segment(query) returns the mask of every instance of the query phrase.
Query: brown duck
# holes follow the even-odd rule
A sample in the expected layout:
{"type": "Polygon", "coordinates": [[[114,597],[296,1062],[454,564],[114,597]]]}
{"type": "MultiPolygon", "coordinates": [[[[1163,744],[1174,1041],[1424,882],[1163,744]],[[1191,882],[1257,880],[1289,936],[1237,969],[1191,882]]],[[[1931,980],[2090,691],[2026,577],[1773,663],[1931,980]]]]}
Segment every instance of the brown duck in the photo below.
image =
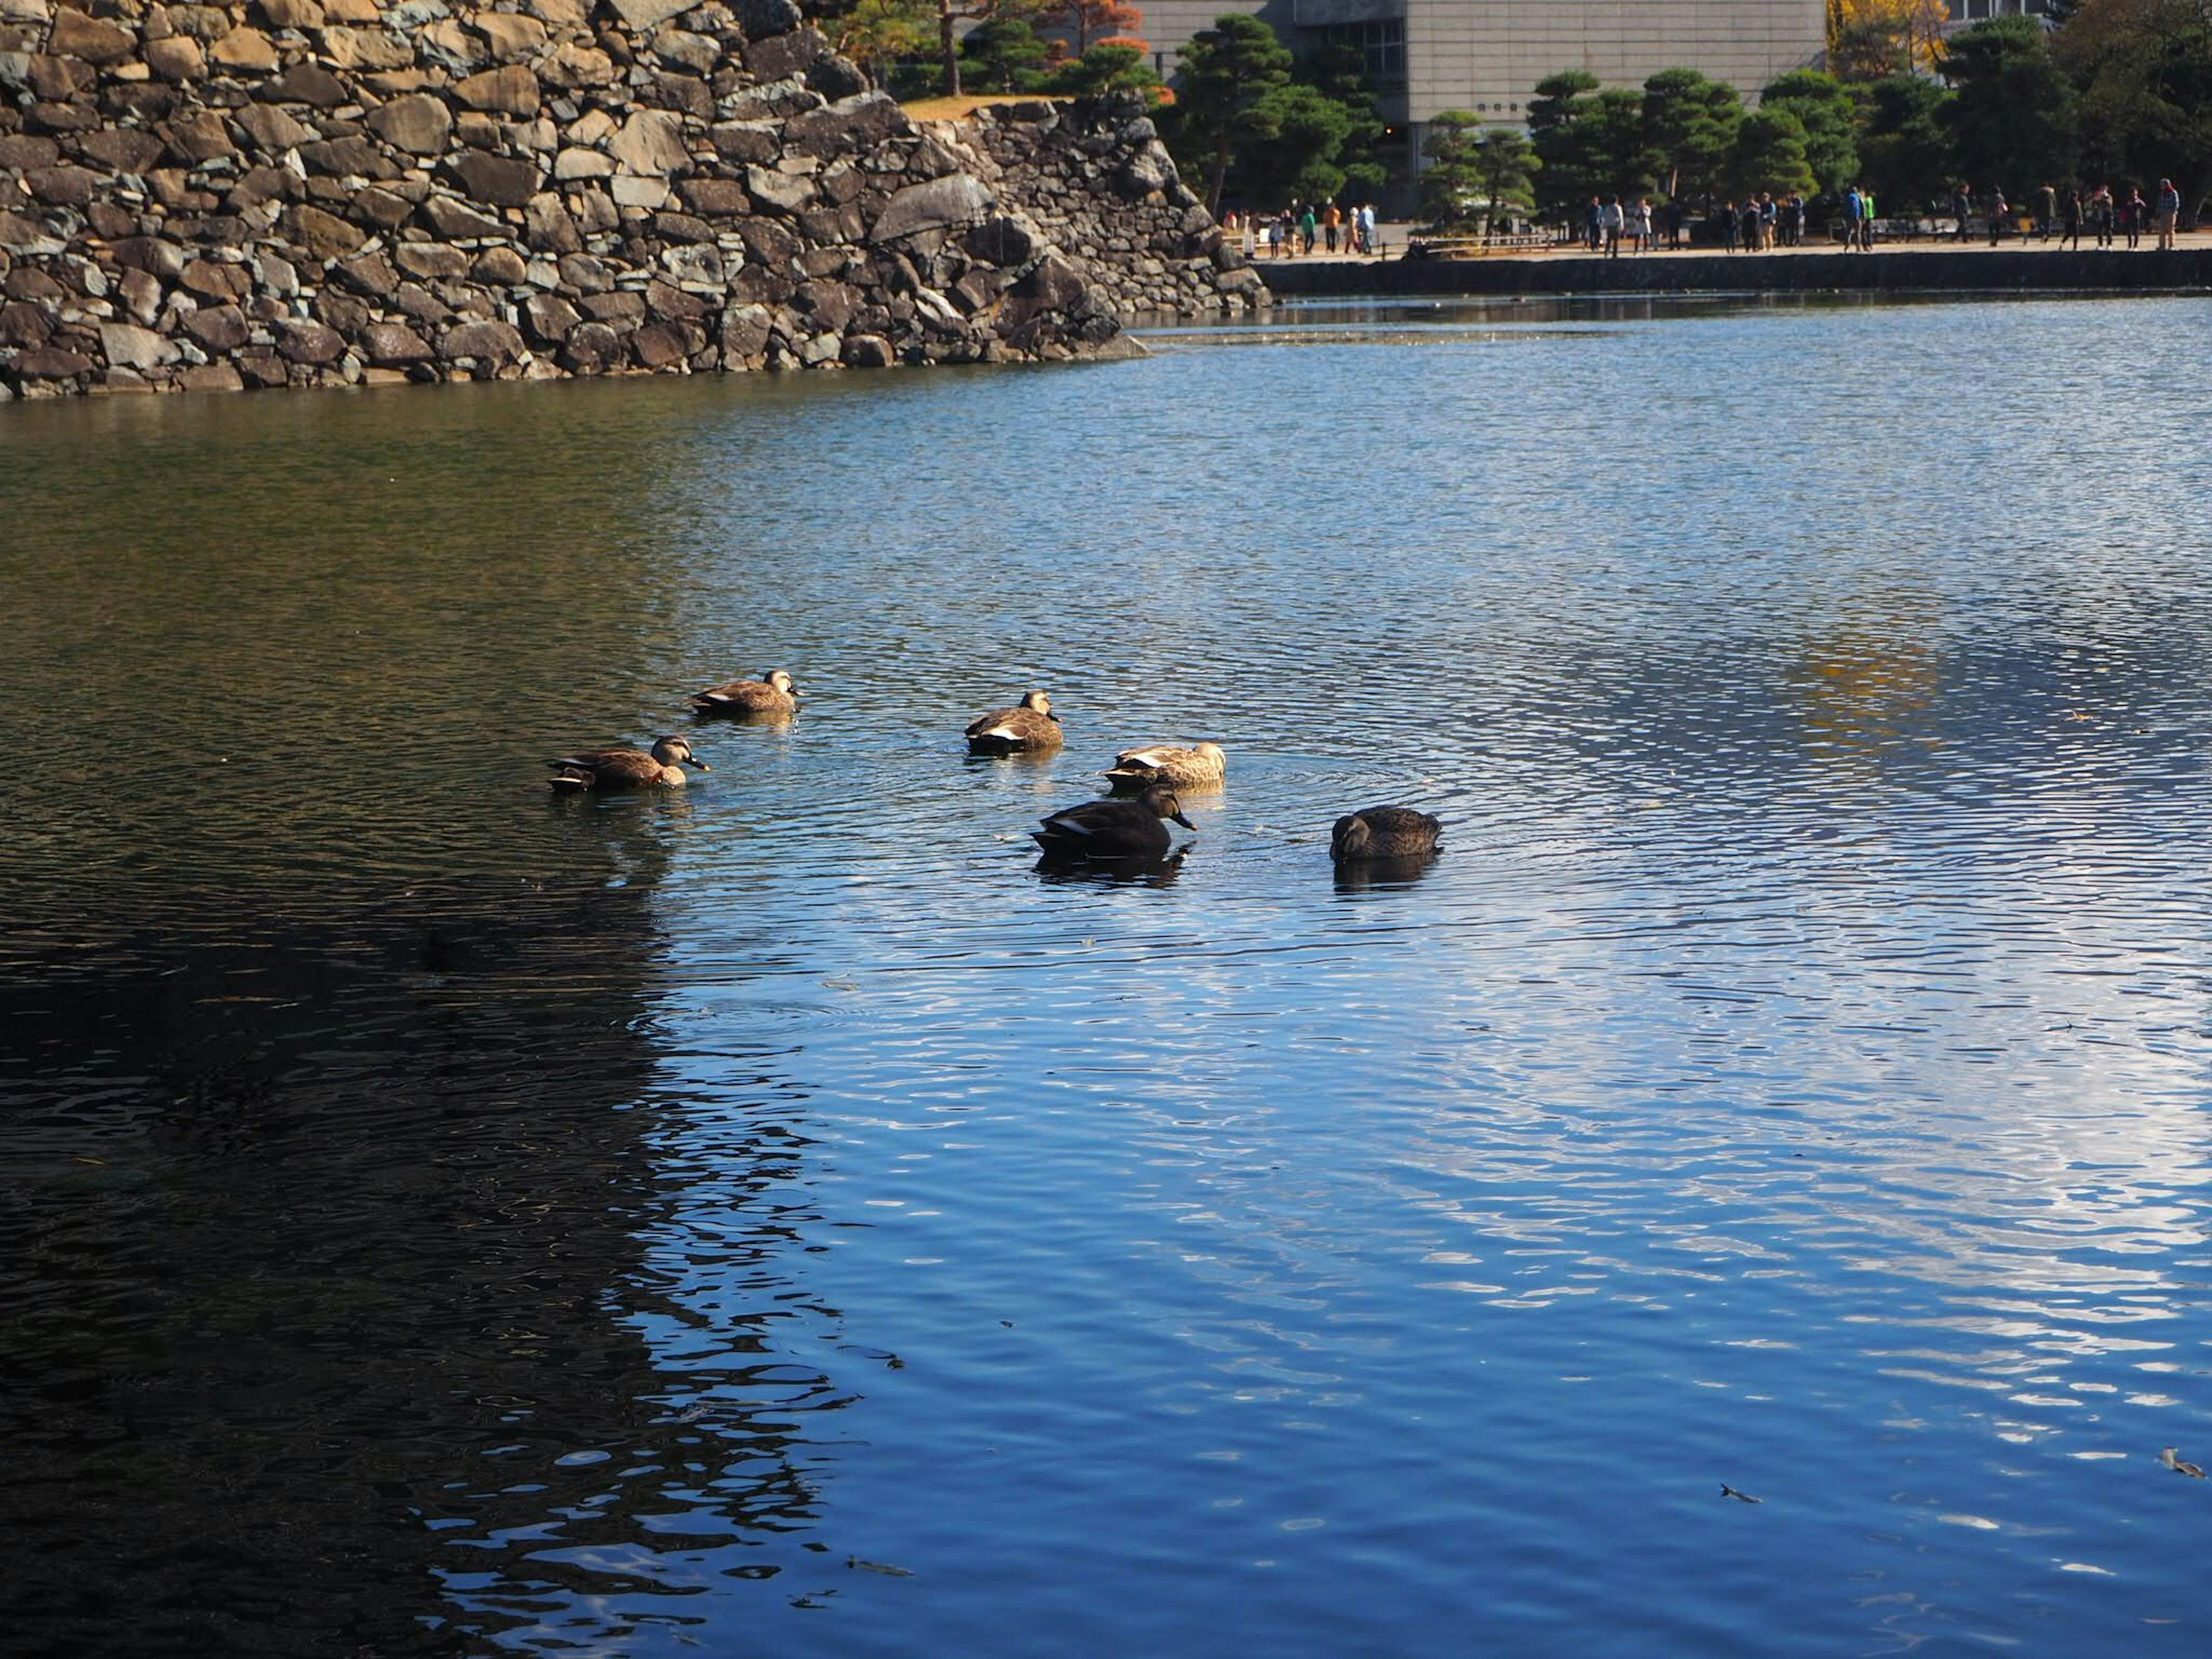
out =
{"type": "Polygon", "coordinates": [[[1121,750],[1114,766],[1104,772],[1116,793],[1134,793],[1157,784],[1177,790],[1198,790],[1218,787],[1224,781],[1226,757],[1219,745],[1206,740],[1188,748],[1160,744],[1121,750]]]}
{"type": "Polygon", "coordinates": [[[1418,858],[1436,851],[1441,830],[1441,822],[1435,817],[1399,805],[1376,805],[1343,816],[1335,822],[1332,831],[1331,854],[1339,862],[1418,858]]]}
{"type": "Polygon", "coordinates": [[[657,739],[649,752],[630,748],[616,748],[572,754],[548,763],[558,770],[548,781],[556,792],[607,791],[650,787],[682,787],[686,784],[685,764],[705,773],[712,769],[695,757],[687,741],[680,736],[664,736],[657,739]]]}
{"type": "Polygon", "coordinates": [[[1031,832],[1048,860],[1066,862],[1158,859],[1168,852],[1171,838],[1165,822],[1170,820],[1194,831],[1195,827],[1182,814],[1174,793],[1156,786],[1135,799],[1107,799],[1090,801],[1051,814],[1042,820],[1042,828],[1031,832]]]}
{"type": "Polygon", "coordinates": [[[699,714],[741,717],[792,714],[798,708],[799,699],[790,674],[780,669],[769,672],[763,679],[740,679],[702,690],[689,698],[690,706],[699,714]]]}
{"type": "Polygon", "coordinates": [[[983,754],[1005,754],[1059,748],[1064,739],[1058,717],[1052,713],[1049,699],[1042,690],[1030,690],[1018,706],[987,713],[969,724],[965,733],[970,752],[983,754]]]}

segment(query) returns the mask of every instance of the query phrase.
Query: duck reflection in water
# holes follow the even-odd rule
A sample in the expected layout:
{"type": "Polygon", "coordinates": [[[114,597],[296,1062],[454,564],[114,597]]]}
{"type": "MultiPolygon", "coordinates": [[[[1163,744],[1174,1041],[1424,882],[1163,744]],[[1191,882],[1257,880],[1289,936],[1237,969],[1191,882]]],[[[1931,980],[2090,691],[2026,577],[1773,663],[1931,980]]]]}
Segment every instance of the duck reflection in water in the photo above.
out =
{"type": "Polygon", "coordinates": [[[1406,889],[1419,882],[1436,863],[1437,854],[1432,852],[1395,858],[1341,861],[1335,863],[1334,890],[1340,894],[1355,894],[1374,890],[1388,890],[1406,889]]]}
{"type": "Polygon", "coordinates": [[[1040,857],[1032,869],[1042,882],[1055,885],[1089,884],[1116,886],[1142,884],[1159,889],[1175,883],[1189,850],[1187,846],[1164,858],[1084,861],[1055,859],[1049,852],[1040,857]]]}

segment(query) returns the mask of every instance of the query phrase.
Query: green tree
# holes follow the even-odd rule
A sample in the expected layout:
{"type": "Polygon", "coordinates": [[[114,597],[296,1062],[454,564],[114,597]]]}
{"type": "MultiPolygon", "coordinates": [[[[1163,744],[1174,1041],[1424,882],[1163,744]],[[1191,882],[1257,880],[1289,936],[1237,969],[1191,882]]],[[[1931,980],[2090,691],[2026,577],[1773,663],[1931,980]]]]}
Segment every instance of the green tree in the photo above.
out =
{"type": "Polygon", "coordinates": [[[1271,90],[1262,100],[1262,112],[1274,130],[1274,141],[1244,156],[1240,178],[1252,200],[1261,202],[1322,201],[1334,198],[1346,184],[1346,173],[1338,161],[1352,125],[1344,106],[1310,84],[1294,81],[1271,90]]]}
{"type": "Polygon", "coordinates": [[[1484,235],[1493,233],[1499,207],[1533,208],[1534,176],[1542,167],[1526,136],[1512,128],[1494,126],[1484,131],[1475,150],[1474,168],[1485,204],[1484,235]]]}
{"type": "Polygon", "coordinates": [[[1527,111],[1527,133],[1543,168],[1538,202],[1547,211],[1573,218],[1589,198],[1607,188],[1607,171],[1599,129],[1593,118],[1594,99],[1601,83],[1588,71],[1570,69],[1538,82],[1527,111]]]}
{"type": "Polygon", "coordinates": [[[1061,65],[1051,76],[1047,88],[1054,93],[1082,95],[1121,89],[1142,90],[1156,98],[1163,84],[1144,51],[1136,46],[1109,40],[1091,45],[1081,56],[1061,65]]]}
{"type": "Polygon", "coordinates": [[[1655,157],[1658,189],[1672,199],[1709,201],[1718,188],[1744,112],[1740,94],[1729,84],[1711,79],[1692,68],[1662,69],[1644,82],[1643,114],[1646,142],[1655,157]]]}
{"type": "Polygon", "coordinates": [[[2054,55],[2081,90],[2081,159],[2094,178],[2153,185],[2160,176],[2171,176],[2182,191],[2185,216],[2193,221],[2212,183],[2212,9],[2201,0],[2083,0],[2052,40],[2054,55]]]}
{"type": "Polygon", "coordinates": [[[1423,216],[1430,228],[1443,231],[1466,228],[1480,185],[1478,170],[1480,117],[1463,110],[1446,110],[1431,116],[1423,149],[1425,163],[1418,179],[1423,216]]]}
{"type": "Polygon", "coordinates": [[[1345,191],[1352,195],[1370,198],[1381,192],[1389,182],[1389,170],[1377,157],[1389,128],[1381,116],[1376,96],[1367,75],[1364,56],[1356,47],[1340,44],[1326,47],[1294,70],[1295,76],[1309,82],[1344,108],[1349,126],[1336,158],[1345,174],[1345,191]]]}
{"type": "Polygon", "coordinates": [[[945,90],[949,95],[958,96],[963,93],[962,58],[957,25],[965,20],[983,27],[994,22],[1018,21],[1025,24],[1040,12],[1044,0],[932,0],[938,33],[939,57],[945,75],[945,90]]]}
{"type": "Polygon", "coordinates": [[[1601,162],[1603,187],[1607,192],[1628,198],[1653,191],[1660,163],[1646,137],[1642,92],[1626,88],[1607,88],[1590,99],[1589,118],[1594,125],[1594,144],[1601,162]]]}
{"type": "Polygon", "coordinates": [[[1795,191],[1811,193],[1816,184],[1807,158],[1806,131],[1801,121],[1790,111],[1760,108],[1748,113],[1739,129],[1731,168],[1734,190],[1739,196],[1767,191],[1781,196],[1795,191]]]}
{"type": "Polygon", "coordinates": [[[1045,42],[1038,39],[1029,22],[1019,18],[1003,17],[987,20],[971,29],[962,43],[961,52],[964,70],[971,72],[975,86],[1005,93],[1036,89],[1042,79],[1042,69],[1048,55],[1045,42]]]}
{"type": "Polygon", "coordinates": [[[878,86],[888,81],[893,63],[923,53],[929,44],[935,9],[930,0],[857,0],[848,9],[820,19],[820,26],[839,53],[851,60],[878,86]]]}
{"type": "Polygon", "coordinates": [[[1896,75],[1882,78],[1861,89],[1863,109],[1859,143],[1862,181],[1875,191],[1878,204],[1923,205],[1944,204],[1960,171],[1953,163],[1945,108],[1954,95],[1939,84],[1917,75],[1896,75]]]}
{"type": "Polygon", "coordinates": [[[2073,85],[2051,54],[2039,19],[2009,15],[1973,25],[1951,39],[1942,71],[1957,92],[1946,111],[1957,167],[1979,188],[2008,180],[2019,190],[2075,176],[2078,155],[2077,98],[2073,85]]]}
{"type": "Polygon", "coordinates": [[[1761,109],[1786,111],[1797,118],[1806,134],[1806,158],[1820,190],[1839,197],[1858,174],[1860,161],[1856,139],[1859,111],[1849,89],[1834,76],[1811,69],[1790,71],[1769,84],[1760,94],[1761,109]]]}
{"type": "Polygon", "coordinates": [[[1229,13],[1194,35],[1183,50],[1167,138],[1181,167],[1191,175],[1205,178],[1208,210],[1218,215],[1226,177],[1232,164],[1279,137],[1280,108],[1269,96],[1290,83],[1293,58],[1267,24],[1254,16],[1229,13]]]}

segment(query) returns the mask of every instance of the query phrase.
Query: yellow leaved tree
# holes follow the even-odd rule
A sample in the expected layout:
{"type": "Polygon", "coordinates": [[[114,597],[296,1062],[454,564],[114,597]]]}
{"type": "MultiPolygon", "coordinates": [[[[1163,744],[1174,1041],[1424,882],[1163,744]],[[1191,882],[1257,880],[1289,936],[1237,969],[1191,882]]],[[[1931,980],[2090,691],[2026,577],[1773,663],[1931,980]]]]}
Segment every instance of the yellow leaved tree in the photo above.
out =
{"type": "Polygon", "coordinates": [[[1845,81],[1869,81],[1892,75],[1934,70],[1943,54],[1942,30],[1948,15],[1945,0],[1826,0],[1829,71],[1845,81]]]}

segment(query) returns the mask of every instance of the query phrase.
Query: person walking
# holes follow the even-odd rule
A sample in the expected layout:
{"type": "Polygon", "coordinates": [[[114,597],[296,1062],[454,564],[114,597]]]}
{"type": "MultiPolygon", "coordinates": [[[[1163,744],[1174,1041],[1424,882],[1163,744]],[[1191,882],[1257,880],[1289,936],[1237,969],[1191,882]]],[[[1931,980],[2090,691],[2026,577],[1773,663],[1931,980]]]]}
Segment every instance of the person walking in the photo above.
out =
{"type": "Polygon", "coordinates": [[[1990,246],[1997,246],[2006,214],[2008,210],[2000,186],[1992,185],[1989,200],[1989,217],[1990,246]]]}
{"type": "Polygon", "coordinates": [[[1876,204],[1871,191],[1862,188],[1860,193],[1860,222],[1861,251],[1869,252],[1873,251],[1875,238],[1875,225],[1876,216],[1876,204]]]}
{"type": "Polygon", "coordinates": [[[1600,197],[1593,195],[1585,211],[1585,240],[1589,251],[1595,252],[1601,249],[1602,238],[1603,205],[1600,197]]]}
{"type": "Polygon", "coordinates": [[[1358,210],[1359,238],[1362,252],[1372,257],[1376,252],[1376,220],[1372,204],[1363,203],[1358,210]]]}
{"type": "Polygon", "coordinates": [[[2046,242],[2050,240],[2057,227],[2059,209],[2058,194],[2053,185],[2046,183],[2040,187],[2038,218],[2041,239],[2046,242]]]}
{"type": "Polygon", "coordinates": [[[2062,243],[2070,243],[2072,251],[2078,251],[2085,209],[2079,188],[2069,184],[2062,201],[2061,209],[2062,243]]]}
{"type": "Polygon", "coordinates": [[[1757,197],[1747,197],[1741,210],[1741,234],[1746,251],[1754,252],[1763,250],[1763,224],[1757,197]]]}
{"type": "Polygon", "coordinates": [[[2131,250],[2137,249],[2148,207],[2138,187],[2130,186],[2129,198],[2121,207],[2122,228],[2127,238],[2127,246],[2131,250]]]}
{"type": "Polygon", "coordinates": [[[1332,201],[1327,207],[1322,218],[1326,252],[1332,255],[1337,252],[1339,231],[1342,217],[1339,206],[1332,201]]]}
{"type": "Polygon", "coordinates": [[[2092,194],[2087,209],[2090,228],[2094,235],[2096,246],[2101,250],[2112,246],[2116,209],[2108,185],[2100,184],[2092,194]]]}
{"type": "Polygon", "coordinates": [[[1303,210],[1298,222],[1302,241],[1302,252],[1308,256],[1314,252],[1317,238],[1318,222],[1315,207],[1309,202],[1303,210]]]}
{"type": "Polygon", "coordinates": [[[1654,238],[1653,210],[1648,198],[1639,198],[1634,212],[1633,225],[1637,252],[1640,255],[1648,253],[1651,249],[1654,238]]]}
{"type": "Polygon", "coordinates": [[[1771,250],[1776,246],[1778,221],[1778,210],[1771,191],[1762,193],[1759,204],[1759,228],[1762,246],[1771,250]]]}
{"type": "Polygon", "coordinates": [[[1803,246],[1808,219],[1808,205],[1802,191],[1794,191],[1790,199],[1791,210],[1790,239],[1793,248],[1803,246]]]}
{"type": "Polygon", "coordinates": [[[1857,251],[1859,245],[1858,228],[1861,213],[1861,191],[1854,184],[1845,192],[1841,204],[1844,225],[1844,241],[1847,251],[1857,251]]]}
{"type": "Polygon", "coordinates": [[[1952,210],[1955,224],[1955,240],[1963,242],[1968,239],[1972,207],[1970,194],[1966,185],[1961,185],[1955,187],[1952,195],[1952,210]]]}
{"type": "Polygon", "coordinates": [[[1732,254],[1737,250],[1738,237],[1737,233],[1738,220],[1735,203],[1728,202],[1723,204],[1717,216],[1723,243],[1726,252],[1732,254]]]}
{"type": "Polygon", "coordinates": [[[1617,195],[1601,207],[1601,222],[1604,241],[1604,252],[1607,258],[1618,258],[1626,222],[1626,213],[1620,198],[1617,195]]]}
{"type": "Polygon", "coordinates": [[[2181,203],[2179,192],[2170,179],[2161,179],[2155,207],[2155,224],[2158,235],[2158,248],[2162,251],[2172,251],[2177,247],[2178,222],[2181,203]]]}

